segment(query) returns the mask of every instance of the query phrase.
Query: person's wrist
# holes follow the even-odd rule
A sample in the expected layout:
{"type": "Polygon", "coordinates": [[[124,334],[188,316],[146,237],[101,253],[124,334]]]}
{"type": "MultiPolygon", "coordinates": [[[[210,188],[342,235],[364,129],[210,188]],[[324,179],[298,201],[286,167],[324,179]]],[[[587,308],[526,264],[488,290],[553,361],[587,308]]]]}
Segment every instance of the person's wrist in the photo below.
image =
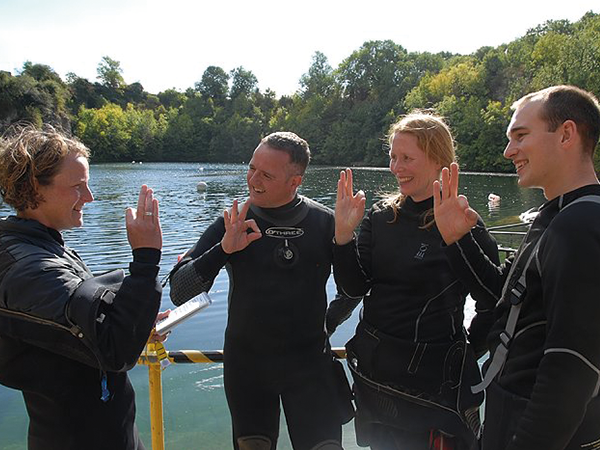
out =
{"type": "Polygon", "coordinates": [[[458,239],[457,239],[453,236],[449,234],[441,234],[442,238],[442,239],[447,246],[449,246],[455,243],[458,239]]]}
{"type": "Polygon", "coordinates": [[[353,237],[354,237],[354,233],[353,232],[348,235],[340,233],[336,233],[334,236],[333,240],[334,244],[339,245],[345,245],[352,241],[353,237]]]}
{"type": "Polygon", "coordinates": [[[222,240],[220,244],[222,249],[224,253],[230,255],[232,252],[229,251],[227,247],[224,243],[222,240]]]}
{"type": "Polygon", "coordinates": [[[442,238],[447,246],[448,246],[452,245],[460,240],[466,233],[462,234],[455,232],[454,233],[444,234],[442,234],[442,238]]]}

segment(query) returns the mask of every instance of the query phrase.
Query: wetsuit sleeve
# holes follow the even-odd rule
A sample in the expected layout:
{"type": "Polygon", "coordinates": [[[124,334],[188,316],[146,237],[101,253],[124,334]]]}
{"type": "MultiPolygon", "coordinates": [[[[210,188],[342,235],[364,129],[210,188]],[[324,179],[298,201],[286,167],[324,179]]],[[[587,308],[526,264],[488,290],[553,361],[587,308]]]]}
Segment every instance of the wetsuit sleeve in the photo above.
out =
{"type": "Polygon", "coordinates": [[[596,393],[600,368],[600,260],[600,231],[597,225],[600,221],[600,206],[581,203],[558,215],[548,228],[540,245],[537,262],[541,273],[543,298],[547,316],[546,340],[544,346],[544,355],[541,359],[531,397],[518,425],[516,433],[508,450],[527,450],[534,449],[559,450],[565,448],[582,421],[589,401],[596,393]]]}
{"type": "MultiPolygon", "coordinates": [[[[494,306],[497,302],[497,296],[489,290],[482,287],[477,283],[477,289],[470,291],[471,297],[476,301],[475,308],[476,313],[471,322],[468,332],[469,340],[472,345],[477,356],[483,355],[487,351],[486,340],[489,331],[495,321],[494,306]]],[[[497,243],[495,239],[489,233],[481,219],[479,219],[478,223],[471,231],[471,235],[481,250],[481,251],[494,266],[500,266],[497,243]]]]}
{"type": "Polygon", "coordinates": [[[104,369],[115,371],[127,370],[134,366],[147,341],[156,320],[161,301],[162,289],[157,279],[161,254],[160,250],[148,248],[133,249],[133,260],[129,266],[130,275],[124,279],[111,304],[101,303],[100,313],[105,315],[104,321],[97,323],[97,335],[99,352],[102,357],[104,369]]]}
{"type": "MultiPolygon", "coordinates": [[[[12,300],[6,305],[10,310],[22,312],[31,317],[45,320],[47,324],[38,324],[39,332],[11,336],[39,347],[108,371],[126,370],[134,366],[147,340],[159,309],[162,290],[156,279],[159,269],[160,251],[155,249],[139,249],[134,251],[134,259],[130,266],[130,275],[124,278],[114,289],[114,295],[110,304],[106,303],[96,308],[103,301],[94,298],[93,292],[87,297],[77,296],[80,285],[91,280],[81,280],[67,260],[54,257],[40,258],[39,254],[21,261],[13,266],[14,275],[8,273],[2,288],[2,297],[12,300]],[[53,323],[63,327],[63,333],[68,336],[68,329],[80,324],[69,319],[66,312],[72,308],[79,309],[85,316],[81,321],[92,326],[81,326],[81,337],[72,337],[75,343],[60,345],[50,339],[46,341],[42,338],[46,330],[53,329],[53,323]],[[82,343],[93,353],[92,359],[87,358],[82,350],[82,343]]],[[[15,326],[13,331],[28,329],[15,326]]]]}
{"type": "Polygon", "coordinates": [[[371,282],[369,273],[371,254],[371,210],[363,220],[361,224],[358,240],[353,239],[348,243],[344,245],[334,245],[334,249],[333,253],[334,257],[334,275],[337,285],[345,296],[352,298],[361,298],[370,290],[371,282]]]}
{"type": "Polygon", "coordinates": [[[454,244],[447,246],[443,245],[443,250],[454,273],[466,287],[476,301],[478,310],[488,310],[494,308],[501,295],[502,289],[508,273],[512,259],[508,258],[502,266],[497,263],[497,251],[492,251],[493,246],[485,237],[486,231],[478,225],[454,244]]]}
{"type": "Polygon", "coordinates": [[[179,263],[175,266],[170,275],[170,295],[172,302],[179,306],[202,292],[208,292],[220,270],[226,263],[229,256],[222,250],[221,241],[225,232],[224,222],[223,218],[219,218],[208,227],[194,247],[187,252],[179,263]]]}

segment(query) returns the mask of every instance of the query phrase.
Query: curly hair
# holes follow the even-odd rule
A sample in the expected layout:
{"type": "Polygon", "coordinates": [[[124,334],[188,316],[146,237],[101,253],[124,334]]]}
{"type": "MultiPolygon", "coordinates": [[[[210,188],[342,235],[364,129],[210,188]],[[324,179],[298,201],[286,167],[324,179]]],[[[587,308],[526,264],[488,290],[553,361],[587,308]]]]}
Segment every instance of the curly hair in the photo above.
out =
{"type": "Polygon", "coordinates": [[[73,153],[89,159],[90,153],[86,146],[77,139],[68,137],[63,133],[48,125],[44,126],[41,130],[30,124],[12,127],[0,140],[0,193],[4,201],[18,211],[37,208],[43,199],[37,188],[38,185],[46,186],[51,184],[54,177],[58,172],[65,157],[73,153]]]}

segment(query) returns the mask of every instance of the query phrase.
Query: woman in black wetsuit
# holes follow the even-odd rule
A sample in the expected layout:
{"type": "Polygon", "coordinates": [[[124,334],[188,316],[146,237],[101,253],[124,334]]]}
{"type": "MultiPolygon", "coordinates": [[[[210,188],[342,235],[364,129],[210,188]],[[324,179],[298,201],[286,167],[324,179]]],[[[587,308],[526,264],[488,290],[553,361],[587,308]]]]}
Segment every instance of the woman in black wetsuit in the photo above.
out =
{"type": "MultiPolygon", "coordinates": [[[[439,178],[441,170],[454,162],[454,143],[448,127],[440,117],[427,113],[414,112],[390,127],[390,169],[398,181],[400,192],[376,203],[362,220],[358,239],[353,235],[363,216],[366,195],[361,191],[353,194],[352,171],[341,171],[337,197],[334,260],[336,281],[349,297],[364,297],[362,316],[354,337],[347,343],[348,363],[354,378],[357,407],[356,432],[358,444],[376,449],[469,449],[479,433],[479,406],[483,397],[471,394],[469,387],[481,378],[474,354],[485,349],[485,335],[493,318],[487,310],[493,308],[494,300],[488,292],[470,292],[476,303],[477,314],[467,334],[463,326],[465,301],[468,291],[454,274],[445,256],[441,238],[433,218],[432,183],[439,178]]],[[[480,220],[471,233],[491,260],[498,261],[497,245],[480,220]]]]}

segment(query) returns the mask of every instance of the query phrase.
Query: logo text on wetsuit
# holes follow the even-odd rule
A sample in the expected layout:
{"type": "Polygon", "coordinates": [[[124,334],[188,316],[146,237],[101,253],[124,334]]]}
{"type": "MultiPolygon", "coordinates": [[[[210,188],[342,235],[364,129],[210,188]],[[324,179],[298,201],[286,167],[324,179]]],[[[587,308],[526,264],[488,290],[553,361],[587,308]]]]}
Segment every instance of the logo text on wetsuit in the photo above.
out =
{"type": "Polygon", "coordinates": [[[423,259],[428,248],[429,244],[425,243],[421,243],[419,250],[415,256],[413,257],[416,259],[423,259]]]}
{"type": "Polygon", "coordinates": [[[302,228],[286,227],[269,227],[264,233],[269,237],[288,239],[291,238],[296,238],[301,236],[304,234],[304,230],[302,228]]]}

